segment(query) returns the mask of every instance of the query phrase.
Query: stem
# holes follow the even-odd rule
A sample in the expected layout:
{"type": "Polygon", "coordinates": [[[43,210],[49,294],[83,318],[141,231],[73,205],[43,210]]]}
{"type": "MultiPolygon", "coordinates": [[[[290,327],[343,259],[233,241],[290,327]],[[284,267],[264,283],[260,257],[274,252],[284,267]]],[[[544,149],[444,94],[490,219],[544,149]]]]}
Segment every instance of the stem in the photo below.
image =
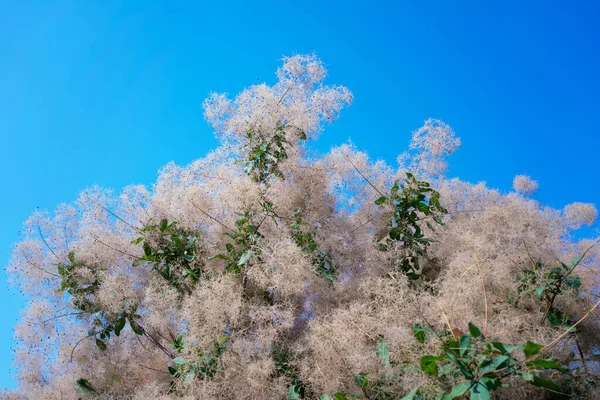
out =
{"type": "Polygon", "coordinates": [[[384,197],[383,193],[373,185],[359,169],[355,166],[347,155],[345,155],[345,157],[352,166],[367,183],[381,196],[384,197]]]}

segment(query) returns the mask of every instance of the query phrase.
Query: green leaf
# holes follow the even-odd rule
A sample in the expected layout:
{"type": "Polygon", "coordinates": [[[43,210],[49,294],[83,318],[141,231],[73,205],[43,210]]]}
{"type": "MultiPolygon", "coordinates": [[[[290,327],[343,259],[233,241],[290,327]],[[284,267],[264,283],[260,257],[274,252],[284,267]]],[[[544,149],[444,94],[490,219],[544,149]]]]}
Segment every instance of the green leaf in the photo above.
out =
{"type": "Polygon", "coordinates": [[[319,398],[319,400],[333,400],[329,395],[325,394],[321,394],[319,398]]]}
{"type": "Polygon", "coordinates": [[[133,330],[135,334],[139,335],[143,335],[144,333],[144,329],[136,323],[133,319],[134,318],[129,317],[129,322],[132,330],[133,330]]]}
{"type": "Polygon", "coordinates": [[[568,277],[565,281],[565,282],[567,285],[569,287],[576,290],[580,288],[582,284],[580,278],[581,277],[575,276],[573,277],[568,277]]]}
{"type": "Polygon", "coordinates": [[[358,387],[362,389],[364,389],[368,387],[369,382],[367,378],[365,373],[354,374],[354,384],[358,387]]]}
{"type": "Polygon", "coordinates": [[[287,396],[287,400],[296,400],[301,398],[301,396],[299,392],[297,390],[297,386],[295,385],[291,385],[288,389],[287,396]]]}
{"type": "Polygon", "coordinates": [[[555,392],[559,392],[560,394],[560,387],[553,382],[549,380],[540,377],[536,375],[533,376],[533,381],[530,383],[536,386],[543,387],[551,390],[555,392]]]}
{"type": "Polygon", "coordinates": [[[541,299],[543,295],[546,288],[544,287],[546,286],[541,286],[536,288],[534,293],[536,297],[537,297],[541,299]]]}
{"type": "Polygon", "coordinates": [[[415,396],[416,396],[418,391],[420,387],[415,387],[406,395],[399,400],[414,400],[415,396]]]}
{"type": "Polygon", "coordinates": [[[179,366],[185,364],[185,360],[181,357],[177,357],[172,360],[175,365],[179,366]]]}
{"type": "Polygon", "coordinates": [[[523,350],[526,357],[528,358],[537,355],[543,347],[544,346],[528,341],[527,341],[525,346],[523,350]]]}
{"type": "Polygon", "coordinates": [[[531,383],[533,380],[535,375],[531,373],[522,371],[523,372],[518,372],[517,375],[521,377],[524,381],[531,383]]]}
{"type": "Polygon", "coordinates": [[[81,389],[86,393],[94,393],[97,391],[96,390],[93,386],[88,380],[81,378],[76,381],[77,386],[81,389]]]}
{"type": "Polygon", "coordinates": [[[345,393],[341,392],[338,392],[333,395],[335,400],[347,400],[347,395],[345,393]]]}
{"type": "Polygon", "coordinates": [[[95,342],[98,348],[99,348],[103,351],[105,351],[107,348],[106,344],[101,340],[97,338],[96,338],[95,342]]]}
{"type": "Polygon", "coordinates": [[[513,346],[507,345],[501,342],[492,342],[491,345],[488,344],[492,350],[494,350],[499,352],[503,354],[507,354],[511,353],[516,350],[520,349],[524,349],[525,346],[521,344],[522,345],[513,346]]]}
{"type": "Polygon", "coordinates": [[[386,196],[383,196],[379,197],[379,198],[375,200],[375,204],[378,205],[382,205],[387,199],[387,197],[386,196]]]}
{"type": "Polygon", "coordinates": [[[489,400],[490,396],[488,388],[482,383],[481,382],[477,382],[476,384],[471,387],[470,398],[472,400],[489,400]]]}
{"type": "Polygon", "coordinates": [[[161,232],[164,232],[168,227],[168,221],[167,219],[163,219],[160,221],[159,228],[161,232]]]}
{"type": "Polygon", "coordinates": [[[459,397],[463,395],[470,388],[472,384],[471,381],[465,381],[463,382],[458,384],[453,387],[451,393],[445,395],[444,400],[451,400],[457,397],[459,397]]]}
{"type": "Polygon", "coordinates": [[[495,390],[500,387],[508,387],[508,384],[501,384],[503,383],[499,379],[491,377],[485,377],[480,380],[481,384],[482,383],[487,387],[489,391],[491,391],[495,390]]]}
{"type": "Polygon", "coordinates": [[[437,377],[439,372],[438,367],[436,362],[439,358],[440,357],[430,356],[425,356],[421,358],[420,363],[421,370],[427,374],[434,377],[437,377]]]}
{"type": "Polygon", "coordinates": [[[136,245],[140,243],[140,242],[144,240],[144,237],[139,237],[137,238],[132,241],[131,240],[131,244],[135,244],[136,245]]]}
{"type": "Polygon", "coordinates": [[[501,365],[511,357],[504,355],[502,355],[491,360],[483,365],[479,372],[479,376],[484,375],[493,372],[501,365]]]}
{"type": "Polygon", "coordinates": [[[535,369],[536,367],[548,369],[552,369],[557,370],[561,372],[567,373],[568,369],[564,368],[564,366],[553,360],[539,358],[525,363],[527,367],[535,369]]]}
{"type": "Polygon", "coordinates": [[[422,326],[418,324],[414,324],[413,329],[413,334],[416,340],[421,343],[425,343],[426,339],[426,334],[425,330],[422,326]]]}
{"type": "Polygon", "coordinates": [[[461,356],[465,354],[466,351],[470,349],[471,345],[470,344],[470,335],[466,334],[461,337],[459,345],[460,347],[459,352],[461,356]]]}
{"type": "Polygon", "coordinates": [[[378,357],[384,364],[387,368],[390,364],[389,355],[389,345],[387,341],[380,339],[378,342],[376,352],[378,357]]]}
{"type": "Polygon", "coordinates": [[[242,266],[246,264],[250,259],[253,255],[253,253],[251,250],[247,250],[241,257],[239,260],[237,264],[238,266],[242,266]]]}
{"type": "Polygon", "coordinates": [[[468,328],[470,335],[474,338],[484,337],[483,336],[483,335],[477,326],[476,326],[470,322],[468,324],[468,328]]]}
{"type": "Polygon", "coordinates": [[[120,336],[120,334],[126,323],[126,318],[124,317],[120,317],[122,318],[118,319],[115,325],[114,331],[116,335],[116,336],[120,336]]]}

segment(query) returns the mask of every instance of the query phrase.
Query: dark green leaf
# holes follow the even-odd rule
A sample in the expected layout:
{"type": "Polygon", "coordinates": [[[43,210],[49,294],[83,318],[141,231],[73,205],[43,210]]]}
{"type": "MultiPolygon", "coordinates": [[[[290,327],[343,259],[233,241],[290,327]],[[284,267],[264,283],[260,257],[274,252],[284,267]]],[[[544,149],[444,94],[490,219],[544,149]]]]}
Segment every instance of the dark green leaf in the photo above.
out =
{"type": "Polygon", "coordinates": [[[413,330],[413,334],[416,340],[421,343],[424,343],[426,339],[425,329],[420,325],[418,324],[414,324],[413,330]]]}
{"type": "Polygon", "coordinates": [[[470,322],[468,324],[468,328],[470,335],[474,338],[478,338],[483,336],[479,328],[470,322]]]}
{"type": "Polygon", "coordinates": [[[139,335],[143,335],[144,333],[144,329],[133,320],[134,319],[130,317],[129,320],[130,325],[135,334],[139,335]]]}
{"type": "Polygon", "coordinates": [[[96,338],[95,342],[96,342],[97,347],[101,349],[103,351],[105,351],[107,347],[105,343],[101,340],[97,338],[96,338]]]}
{"type": "Polygon", "coordinates": [[[168,227],[168,221],[167,219],[163,219],[160,221],[159,228],[161,232],[164,232],[168,227]]]}
{"type": "Polygon", "coordinates": [[[557,370],[564,373],[568,372],[568,369],[564,368],[564,366],[553,360],[539,358],[528,362],[526,362],[526,366],[530,368],[534,368],[535,369],[536,367],[548,369],[552,369],[557,370]]]}
{"type": "Polygon", "coordinates": [[[96,390],[93,386],[88,380],[81,378],[76,381],[77,386],[85,392],[96,392],[96,390]]]}
{"type": "Polygon", "coordinates": [[[537,386],[546,388],[556,392],[560,392],[560,387],[553,382],[549,380],[540,377],[534,374],[532,383],[531,384],[537,386]]]}
{"type": "Polygon", "coordinates": [[[126,318],[124,317],[122,317],[118,319],[115,325],[115,327],[114,331],[116,335],[116,336],[120,336],[120,333],[124,327],[126,323],[126,318]]]}
{"type": "Polygon", "coordinates": [[[504,355],[502,355],[491,360],[484,364],[480,370],[479,373],[480,376],[483,375],[493,372],[501,365],[511,357],[504,355]]]}
{"type": "Polygon", "coordinates": [[[543,347],[544,346],[528,341],[527,341],[525,346],[523,350],[526,357],[528,358],[537,355],[543,347]]]}
{"type": "Polygon", "coordinates": [[[382,205],[387,199],[387,197],[385,196],[381,196],[381,197],[375,200],[375,204],[378,205],[382,205]]]}
{"type": "Polygon", "coordinates": [[[369,382],[367,378],[365,373],[361,373],[359,374],[355,374],[354,377],[354,384],[358,387],[362,389],[364,389],[368,387],[369,382]]]}

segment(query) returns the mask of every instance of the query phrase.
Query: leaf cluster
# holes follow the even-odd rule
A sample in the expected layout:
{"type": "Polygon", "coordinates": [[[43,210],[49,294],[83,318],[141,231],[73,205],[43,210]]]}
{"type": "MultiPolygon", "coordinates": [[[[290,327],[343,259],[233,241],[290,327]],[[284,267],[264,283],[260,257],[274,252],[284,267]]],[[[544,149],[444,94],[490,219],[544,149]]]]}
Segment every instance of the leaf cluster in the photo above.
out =
{"type": "Polygon", "coordinates": [[[263,237],[258,230],[261,225],[254,222],[254,214],[249,208],[242,213],[238,214],[242,217],[235,222],[236,231],[224,233],[233,241],[226,243],[226,252],[209,257],[212,259],[220,259],[225,261],[225,271],[235,273],[240,273],[245,266],[250,262],[257,252],[256,245],[259,239],[263,237]]]}
{"type": "MultiPolygon", "coordinates": [[[[413,174],[407,172],[402,185],[398,179],[392,187],[389,195],[380,197],[375,201],[375,205],[391,207],[391,213],[385,242],[379,244],[379,249],[386,252],[395,248],[399,244],[401,248],[401,256],[393,261],[393,268],[404,272],[410,280],[417,280],[425,271],[421,269],[419,259],[426,255],[428,247],[433,240],[425,236],[419,222],[427,218],[431,218],[436,224],[444,225],[442,218],[448,211],[440,205],[440,194],[432,188],[428,182],[417,180],[413,174]]],[[[426,220],[427,225],[433,230],[433,226],[426,220]]]]}
{"type": "Polygon", "coordinates": [[[314,232],[307,231],[305,222],[302,217],[303,208],[298,208],[294,213],[293,219],[289,224],[291,236],[301,251],[309,256],[317,274],[326,280],[333,281],[336,279],[336,271],[331,252],[320,250],[318,244],[316,241],[314,232]]]}
{"type": "Polygon", "coordinates": [[[199,249],[198,244],[199,236],[198,232],[178,227],[176,222],[170,222],[166,219],[162,219],[159,224],[148,223],[142,230],[145,235],[133,240],[132,244],[142,244],[144,255],[137,260],[135,264],[150,264],[169,284],[177,289],[189,290],[187,283],[189,279],[192,285],[198,283],[203,274],[202,264],[198,258],[199,249]]]}
{"type": "MultiPolygon", "coordinates": [[[[197,350],[194,358],[188,359],[180,356],[173,359],[174,366],[168,367],[168,370],[174,379],[171,383],[171,389],[175,390],[180,382],[185,389],[196,379],[208,380],[212,379],[222,371],[219,361],[220,357],[225,351],[230,340],[230,336],[224,335],[214,342],[210,348],[197,350]]],[[[177,344],[182,351],[183,348],[182,338],[178,337],[177,344]]]]}
{"type": "MultiPolygon", "coordinates": [[[[251,129],[246,132],[249,143],[247,155],[246,159],[242,161],[246,174],[250,176],[253,181],[259,183],[264,183],[274,176],[279,178],[284,179],[284,175],[280,168],[280,163],[288,158],[287,147],[291,145],[287,138],[286,126],[280,123],[278,123],[269,140],[264,139],[260,133],[251,129]]],[[[306,134],[302,131],[298,131],[299,140],[306,140],[306,134]]]]}
{"type": "MultiPolygon", "coordinates": [[[[438,335],[442,342],[439,354],[423,356],[420,361],[420,367],[423,372],[434,380],[438,388],[436,392],[436,399],[448,400],[460,397],[466,394],[472,399],[490,399],[490,392],[509,385],[503,381],[508,377],[515,376],[530,384],[546,388],[556,392],[560,391],[560,387],[553,382],[538,375],[538,371],[547,369],[567,373],[567,369],[556,361],[537,356],[544,346],[527,341],[525,344],[513,346],[497,341],[487,340],[479,329],[474,324],[468,323],[468,332],[459,336],[455,333],[444,332],[438,335]],[[515,354],[518,350],[522,351],[525,358],[521,361],[517,359],[515,354]]],[[[416,325],[413,333],[418,342],[423,343],[429,339],[421,328],[416,325]]],[[[416,389],[404,399],[416,399],[422,397],[421,389],[416,389]]]]}

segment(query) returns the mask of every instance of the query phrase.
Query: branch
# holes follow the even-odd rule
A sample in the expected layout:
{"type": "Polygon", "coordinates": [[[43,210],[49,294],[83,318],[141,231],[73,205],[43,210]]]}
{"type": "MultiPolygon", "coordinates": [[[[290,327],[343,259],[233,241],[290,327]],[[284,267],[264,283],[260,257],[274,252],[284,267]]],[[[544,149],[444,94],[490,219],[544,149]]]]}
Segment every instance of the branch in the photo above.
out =
{"type": "Polygon", "coordinates": [[[192,201],[191,200],[192,205],[196,208],[206,216],[216,222],[223,227],[228,230],[232,232],[234,232],[236,231],[230,228],[220,221],[210,215],[203,210],[199,207],[192,201]]]}
{"type": "Polygon", "coordinates": [[[60,261],[60,259],[49,245],[45,239],[41,231],[41,228],[38,222],[37,226],[39,234],[43,242],[53,255],[60,261]]]}
{"type": "Polygon", "coordinates": [[[141,259],[140,257],[136,256],[118,249],[111,246],[103,242],[95,235],[91,232],[90,231],[90,235],[97,241],[107,247],[124,255],[135,258],[136,259],[141,259]]]}
{"type": "Polygon", "coordinates": [[[373,185],[359,169],[355,166],[347,155],[345,155],[345,157],[352,166],[359,174],[375,191],[380,194],[380,196],[384,197],[383,193],[373,185]]]}

